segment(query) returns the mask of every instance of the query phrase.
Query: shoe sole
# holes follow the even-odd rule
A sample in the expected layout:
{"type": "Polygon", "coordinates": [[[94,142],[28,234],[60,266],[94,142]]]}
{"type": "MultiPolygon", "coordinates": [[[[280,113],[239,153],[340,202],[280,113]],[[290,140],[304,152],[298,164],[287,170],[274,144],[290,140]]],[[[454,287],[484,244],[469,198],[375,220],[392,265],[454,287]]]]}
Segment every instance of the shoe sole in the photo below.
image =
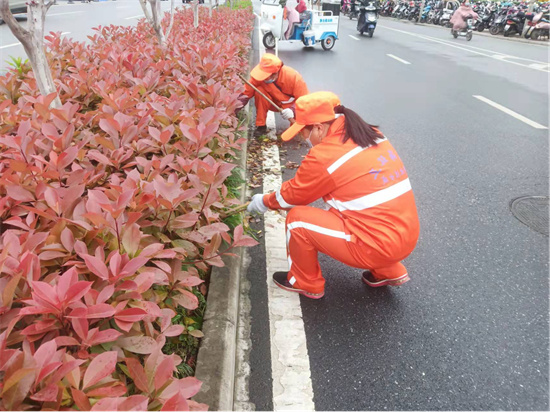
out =
{"type": "Polygon", "coordinates": [[[384,280],[377,282],[370,282],[363,277],[362,278],[363,283],[371,287],[375,287],[392,286],[397,287],[402,285],[410,280],[410,278],[407,273],[401,277],[396,279],[390,279],[384,280]]]}
{"type": "Polygon", "coordinates": [[[309,298],[314,299],[321,299],[324,295],[324,290],[322,293],[318,294],[313,294],[303,290],[294,288],[290,288],[280,284],[278,282],[274,281],[275,284],[280,288],[287,291],[294,292],[298,293],[309,298]]]}

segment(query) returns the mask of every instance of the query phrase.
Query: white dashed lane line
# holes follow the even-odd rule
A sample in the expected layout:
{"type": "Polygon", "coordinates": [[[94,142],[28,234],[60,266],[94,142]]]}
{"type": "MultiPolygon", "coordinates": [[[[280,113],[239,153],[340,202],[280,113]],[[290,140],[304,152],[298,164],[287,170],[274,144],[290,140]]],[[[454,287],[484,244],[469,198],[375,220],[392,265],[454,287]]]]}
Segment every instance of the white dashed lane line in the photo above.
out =
{"type": "Polygon", "coordinates": [[[392,54],[387,54],[387,56],[400,62],[407,65],[410,65],[411,63],[392,54]]]}
{"type": "Polygon", "coordinates": [[[491,100],[479,95],[473,95],[473,97],[501,111],[537,129],[547,129],[547,127],[529,119],[524,116],[505,107],[491,100]]]}

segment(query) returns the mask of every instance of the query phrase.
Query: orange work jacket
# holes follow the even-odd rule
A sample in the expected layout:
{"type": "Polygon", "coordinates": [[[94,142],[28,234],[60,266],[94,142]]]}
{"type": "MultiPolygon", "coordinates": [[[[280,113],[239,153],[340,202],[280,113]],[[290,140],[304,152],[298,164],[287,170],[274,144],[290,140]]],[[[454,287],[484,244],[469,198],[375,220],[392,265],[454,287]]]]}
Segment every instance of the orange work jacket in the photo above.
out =
{"type": "MultiPolygon", "coordinates": [[[[275,103],[279,103],[282,105],[291,103],[296,99],[304,95],[309,94],[306,83],[301,75],[295,70],[295,69],[283,65],[279,72],[278,79],[273,83],[268,84],[262,81],[258,81],[252,78],[249,80],[252,84],[270,97],[275,103]]],[[[255,92],[248,84],[246,84],[244,93],[249,99],[253,97],[255,92]]]]}
{"type": "Polygon", "coordinates": [[[341,216],[352,241],[361,241],[375,248],[382,256],[399,260],[408,255],[415,247],[419,234],[419,222],[414,197],[407,172],[400,158],[389,141],[382,136],[377,145],[366,148],[360,147],[350,139],[343,143],[345,116],[340,116],[332,123],[327,135],[318,145],[314,146],[303,160],[294,178],[284,182],[279,191],[263,196],[264,203],[271,209],[287,209],[297,205],[307,205],[322,197],[335,213],[341,216]]]}

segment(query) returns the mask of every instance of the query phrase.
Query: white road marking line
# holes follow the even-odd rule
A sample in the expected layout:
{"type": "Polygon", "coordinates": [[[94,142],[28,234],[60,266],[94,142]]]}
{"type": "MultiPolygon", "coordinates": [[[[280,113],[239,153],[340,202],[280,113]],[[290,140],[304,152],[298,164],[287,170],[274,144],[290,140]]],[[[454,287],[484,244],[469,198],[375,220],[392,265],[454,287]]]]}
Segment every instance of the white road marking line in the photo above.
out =
{"type": "Polygon", "coordinates": [[[473,95],[473,97],[496,108],[497,109],[533,127],[537,129],[547,129],[547,127],[542,125],[523,116],[505,107],[482,96],[478,95],[473,95]]]}
{"type": "Polygon", "coordinates": [[[349,35],[350,38],[351,36],[351,38],[356,40],[359,41],[360,39],[352,35],[349,35]]]}
{"type": "MultiPolygon", "coordinates": [[[[277,271],[288,271],[288,261],[286,253],[286,240],[284,211],[280,214],[273,211],[269,211],[264,214],[264,220],[266,247],[266,269],[268,293],[268,309],[269,313],[272,374],[273,411],[288,410],[315,410],[308,353],[299,295],[295,293],[285,291],[277,287],[272,280],[273,273],[277,271]]],[[[270,170],[270,174],[263,175],[263,192],[267,193],[281,189],[282,179],[279,152],[277,145],[273,145],[263,150],[264,159],[263,170],[270,170]]],[[[266,123],[270,137],[276,137],[276,128],[274,112],[268,111],[266,123]]],[[[263,45],[261,30],[258,29],[259,47],[260,58],[266,51],[263,45]]]]}
{"type": "MultiPolygon", "coordinates": [[[[299,294],[282,290],[273,283],[272,276],[275,271],[288,271],[288,263],[286,251],[285,216],[274,211],[269,211],[264,214],[264,219],[266,250],[266,263],[268,294],[268,304],[271,344],[271,355],[273,386],[273,411],[290,410],[315,410],[308,352],[299,294]]],[[[263,190],[265,194],[281,188],[282,180],[278,146],[273,145],[263,149],[263,168],[271,172],[263,177],[263,190]]]]}
{"type": "Polygon", "coordinates": [[[18,42],[19,43],[16,43],[0,46],[0,50],[1,49],[17,46],[22,44],[18,42]]]}
{"type": "Polygon", "coordinates": [[[57,16],[73,14],[80,14],[85,12],[83,11],[74,11],[70,12],[56,13],[51,14],[47,14],[46,17],[57,16]]]}
{"type": "Polygon", "coordinates": [[[520,63],[513,61],[507,60],[507,58],[512,58],[518,60],[524,60],[533,61],[537,63],[544,63],[536,61],[507,55],[492,51],[490,54],[479,52],[473,49],[472,46],[460,46],[451,43],[447,41],[435,38],[406,31],[396,29],[388,27],[383,25],[378,25],[386,29],[406,34],[411,36],[416,37],[438,43],[451,47],[458,49],[464,50],[469,52],[491,58],[500,61],[536,70],[546,72],[550,71],[529,65],[520,63]]]}
{"type": "MultiPolygon", "coordinates": [[[[0,49],[9,48],[9,47],[13,47],[21,45],[21,43],[19,42],[17,43],[16,43],[0,46],[0,49]]],[[[70,33],[70,32],[62,32],[61,35],[71,34],[70,33]]]]}
{"type": "Polygon", "coordinates": [[[401,62],[401,63],[409,65],[410,63],[411,65],[411,63],[396,56],[392,54],[387,54],[387,56],[401,62]]]}
{"type": "Polygon", "coordinates": [[[142,14],[138,15],[129,17],[124,18],[128,20],[133,19],[141,18],[146,17],[142,14]]]}

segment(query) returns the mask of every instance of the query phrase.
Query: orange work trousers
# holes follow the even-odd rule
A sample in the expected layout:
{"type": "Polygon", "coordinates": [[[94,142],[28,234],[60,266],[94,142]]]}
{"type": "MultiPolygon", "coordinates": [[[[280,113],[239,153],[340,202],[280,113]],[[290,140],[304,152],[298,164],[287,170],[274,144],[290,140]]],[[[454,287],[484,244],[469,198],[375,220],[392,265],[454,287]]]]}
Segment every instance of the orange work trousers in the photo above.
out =
{"type": "MultiPolygon", "coordinates": [[[[255,105],[256,109],[256,126],[265,126],[267,117],[268,111],[278,112],[277,108],[276,108],[263,97],[256,92],[254,92],[255,105]]],[[[294,105],[294,101],[289,103],[282,103],[278,101],[269,94],[270,93],[260,86],[259,90],[272,100],[276,104],[283,109],[292,107],[294,105]]]]}
{"type": "Polygon", "coordinates": [[[286,223],[287,253],[289,264],[289,273],[287,279],[294,287],[313,293],[320,293],[324,291],[325,283],[318,260],[318,252],[323,253],[349,266],[364,269],[369,269],[376,280],[391,279],[407,274],[407,270],[401,262],[394,262],[381,256],[373,247],[361,241],[352,241],[355,237],[347,232],[342,218],[336,213],[307,206],[296,206],[287,213],[286,223]]]}

